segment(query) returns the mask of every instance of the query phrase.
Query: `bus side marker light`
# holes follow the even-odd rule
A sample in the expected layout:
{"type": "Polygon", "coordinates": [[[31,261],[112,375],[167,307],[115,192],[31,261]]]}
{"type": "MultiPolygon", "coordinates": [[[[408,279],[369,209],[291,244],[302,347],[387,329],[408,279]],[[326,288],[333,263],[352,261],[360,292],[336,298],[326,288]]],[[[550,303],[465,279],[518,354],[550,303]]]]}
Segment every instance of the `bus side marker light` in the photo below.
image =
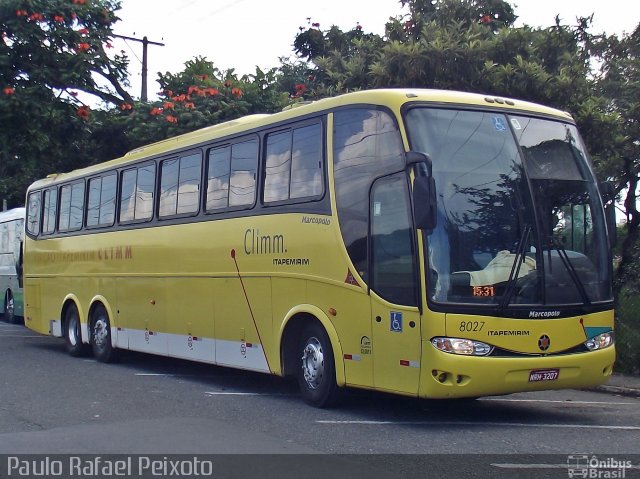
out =
{"type": "Polygon", "coordinates": [[[418,368],[419,366],[419,362],[417,361],[404,360],[400,360],[400,365],[403,366],[407,367],[418,368]]]}

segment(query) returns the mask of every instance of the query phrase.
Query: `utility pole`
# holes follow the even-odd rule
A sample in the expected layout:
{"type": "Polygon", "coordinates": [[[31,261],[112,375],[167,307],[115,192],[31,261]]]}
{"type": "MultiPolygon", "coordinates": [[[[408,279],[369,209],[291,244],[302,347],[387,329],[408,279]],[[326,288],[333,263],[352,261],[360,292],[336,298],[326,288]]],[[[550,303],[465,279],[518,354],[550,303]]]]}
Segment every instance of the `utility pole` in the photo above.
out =
{"type": "Polygon", "coordinates": [[[113,34],[114,37],[140,42],[143,44],[142,67],[142,75],[141,98],[140,96],[141,101],[147,101],[147,47],[150,43],[152,45],[165,46],[163,43],[151,41],[145,35],[142,39],[121,35],[113,34]]]}

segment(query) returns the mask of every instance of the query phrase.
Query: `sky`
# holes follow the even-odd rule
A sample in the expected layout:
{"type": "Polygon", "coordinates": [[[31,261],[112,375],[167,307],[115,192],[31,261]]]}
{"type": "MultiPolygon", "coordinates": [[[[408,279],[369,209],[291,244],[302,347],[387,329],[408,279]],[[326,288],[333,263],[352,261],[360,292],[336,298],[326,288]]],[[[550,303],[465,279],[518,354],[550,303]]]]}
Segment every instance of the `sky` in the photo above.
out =
{"type": "MultiPolygon", "coordinates": [[[[239,74],[253,74],[257,65],[263,70],[280,65],[279,58],[292,56],[292,44],[299,27],[308,27],[308,23],[319,23],[322,31],[335,24],[344,31],[352,29],[359,23],[365,31],[383,35],[385,24],[389,18],[407,13],[398,0],[322,0],[311,2],[284,0],[122,0],[122,7],[117,13],[121,20],[114,25],[114,33],[162,43],[165,46],[148,45],[148,98],[153,100],[160,87],[156,81],[158,72],[176,73],[182,70],[185,62],[197,56],[204,56],[222,70],[233,68],[239,74]]],[[[560,15],[563,24],[575,25],[577,17],[594,15],[592,32],[622,35],[633,31],[640,21],[640,2],[632,0],[520,0],[511,2],[518,17],[516,26],[546,27],[554,24],[556,15],[560,15]]],[[[129,69],[131,85],[129,91],[135,97],[140,97],[142,44],[134,41],[115,39],[113,43],[116,51],[124,50],[130,59],[129,69]]]]}

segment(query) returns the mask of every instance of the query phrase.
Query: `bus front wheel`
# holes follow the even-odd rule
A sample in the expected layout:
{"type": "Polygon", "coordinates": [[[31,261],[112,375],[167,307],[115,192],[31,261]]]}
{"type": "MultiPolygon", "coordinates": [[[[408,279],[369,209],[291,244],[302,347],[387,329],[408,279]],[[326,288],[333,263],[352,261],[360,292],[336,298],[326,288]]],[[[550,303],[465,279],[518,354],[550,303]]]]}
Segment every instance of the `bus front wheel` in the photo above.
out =
{"type": "Polygon", "coordinates": [[[8,290],[5,294],[4,307],[4,317],[5,321],[12,324],[16,323],[15,308],[15,303],[11,292],[8,290]]]}
{"type": "Polygon", "coordinates": [[[298,382],[304,401],[313,406],[321,408],[333,406],[339,397],[339,389],[336,383],[335,364],[330,340],[324,328],[319,323],[311,323],[304,328],[300,338],[299,349],[299,359],[297,376],[298,382]]]}
{"type": "Polygon", "coordinates": [[[88,351],[87,345],[82,342],[81,325],[78,311],[75,305],[71,305],[66,310],[64,317],[64,324],[65,346],[67,352],[73,357],[77,357],[86,355],[88,351]]]}
{"type": "Polygon", "coordinates": [[[102,305],[98,305],[94,310],[91,319],[91,324],[90,341],[94,356],[98,361],[107,363],[114,362],[117,358],[117,351],[112,344],[111,326],[107,311],[102,305]]]}

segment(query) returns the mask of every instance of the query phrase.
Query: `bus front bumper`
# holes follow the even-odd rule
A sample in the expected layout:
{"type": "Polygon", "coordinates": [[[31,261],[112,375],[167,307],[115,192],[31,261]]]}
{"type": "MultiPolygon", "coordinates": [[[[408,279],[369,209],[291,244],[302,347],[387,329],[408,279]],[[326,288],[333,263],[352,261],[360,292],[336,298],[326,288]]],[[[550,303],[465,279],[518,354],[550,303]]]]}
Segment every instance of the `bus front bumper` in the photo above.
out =
{"type": "Polygon", "coordinates": [[[612,373],[615,356],[615,349],[614,345],[601,350],[582,353],[550,356],[510,357],[474,357],[450,354],[435,349],[428,340],[423,345],[423,360],[419,396],[426,398],[452,398],[475,397],[552,389],[579,388],[593,387],[604,383],[612,373]]]}

